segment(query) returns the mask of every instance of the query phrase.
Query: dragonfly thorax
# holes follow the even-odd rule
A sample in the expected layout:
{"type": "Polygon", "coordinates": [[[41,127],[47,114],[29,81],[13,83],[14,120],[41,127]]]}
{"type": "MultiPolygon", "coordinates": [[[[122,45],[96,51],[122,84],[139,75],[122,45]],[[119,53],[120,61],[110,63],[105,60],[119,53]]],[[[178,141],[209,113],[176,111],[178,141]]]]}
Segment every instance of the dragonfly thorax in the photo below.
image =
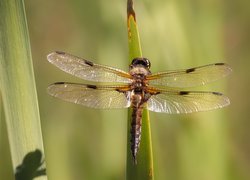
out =
{"type": "Polygon", "coordinates": [[[130,72],[129,72],[133,77],[140,78],[145,78],[145,76],[150,75],[148,74],[152,74],[151,73],[149,69],[142,66],[136,66],[132,68],[130,68],[130,72]]]}
{"type": "Polygon", "coordinates": [[[134,91],[136,93],[142,93],[148,85],[147,81],[146,80],[146,76],[143,74],[134,74],[133,77],[133,82],[131,83],[131,87],[134,91]]]}

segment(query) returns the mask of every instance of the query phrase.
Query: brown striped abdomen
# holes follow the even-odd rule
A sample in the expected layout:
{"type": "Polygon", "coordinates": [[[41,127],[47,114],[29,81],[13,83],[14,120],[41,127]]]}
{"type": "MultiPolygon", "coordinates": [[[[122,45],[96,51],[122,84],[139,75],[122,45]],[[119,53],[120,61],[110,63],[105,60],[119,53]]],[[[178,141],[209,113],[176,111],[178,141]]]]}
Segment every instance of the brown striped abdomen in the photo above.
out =
{"type": "Polygon", "coordinates": [[[130,130],[131,136],[131,148],[134,164],[137,164],[136,157],[139,149],[141,137],[141,133],[142,117],[143,106],[135,107],[132,106],[132,113],[131,128],[131,132],[130,130]]]}

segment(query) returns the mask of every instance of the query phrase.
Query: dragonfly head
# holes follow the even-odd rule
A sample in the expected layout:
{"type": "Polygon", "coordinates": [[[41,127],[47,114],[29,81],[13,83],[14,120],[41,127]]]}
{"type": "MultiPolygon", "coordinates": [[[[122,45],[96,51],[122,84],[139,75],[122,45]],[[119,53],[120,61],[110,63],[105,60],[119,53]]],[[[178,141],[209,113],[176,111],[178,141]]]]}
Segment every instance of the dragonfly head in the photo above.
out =
{"type": "Polygon", "coordinates": [[[145,68],[150,69],[151,65],[150,61],[146,58],[141,57],[139,58],[134,58],[132,61],[131,66],[130,64],[130,69],[132,69],[132,68],[140,66],[145,68]]]}

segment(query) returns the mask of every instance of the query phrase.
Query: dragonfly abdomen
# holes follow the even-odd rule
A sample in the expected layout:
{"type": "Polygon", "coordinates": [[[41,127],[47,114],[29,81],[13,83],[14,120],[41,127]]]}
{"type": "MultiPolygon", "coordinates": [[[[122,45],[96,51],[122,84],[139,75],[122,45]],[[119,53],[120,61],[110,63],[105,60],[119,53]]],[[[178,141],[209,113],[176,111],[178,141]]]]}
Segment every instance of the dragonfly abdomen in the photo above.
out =
{"type": "Polygon", "coordinates": [[[143,106],[138,106],[140,107],[132,107],[132,113],[131,128],[131,132],[130,130],[131,136],[131,148],[134,164],[136,164],[137,163],[136,158],[139,148],[141,139],[141,134],[142,116],[143,106]]]}

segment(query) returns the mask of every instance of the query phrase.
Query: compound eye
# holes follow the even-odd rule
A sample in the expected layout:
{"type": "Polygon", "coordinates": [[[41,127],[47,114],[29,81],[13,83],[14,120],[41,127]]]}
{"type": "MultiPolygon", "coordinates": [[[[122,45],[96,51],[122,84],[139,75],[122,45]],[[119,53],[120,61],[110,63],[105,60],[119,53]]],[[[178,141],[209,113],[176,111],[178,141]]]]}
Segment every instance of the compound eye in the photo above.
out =
{"type": "Polygon", "coordinates": [[[151,64],[149,60],[145,58],[146,65],[149,69],[151,66],[151,64]]]}
{"type": "Polygon", "coordinates": [[[134,65],[143,65],[143,60],[140,58],[136,58],[134,59],[133,59],[131,64],[134,65]]]}
{"type": "Polygon", "coordinates": [[[137,58],[136,58],[132,60],[131,65],[136,65],[137,63],[137,58]]]}
{"type": "Polygon", "coordinates": [[[146,58],[135,58],[134,60],[133,58],[131,65],[136,65],[134,66],[141,65],[145,67],[150,68],[151,65],[149,60],[146,58]]]}

